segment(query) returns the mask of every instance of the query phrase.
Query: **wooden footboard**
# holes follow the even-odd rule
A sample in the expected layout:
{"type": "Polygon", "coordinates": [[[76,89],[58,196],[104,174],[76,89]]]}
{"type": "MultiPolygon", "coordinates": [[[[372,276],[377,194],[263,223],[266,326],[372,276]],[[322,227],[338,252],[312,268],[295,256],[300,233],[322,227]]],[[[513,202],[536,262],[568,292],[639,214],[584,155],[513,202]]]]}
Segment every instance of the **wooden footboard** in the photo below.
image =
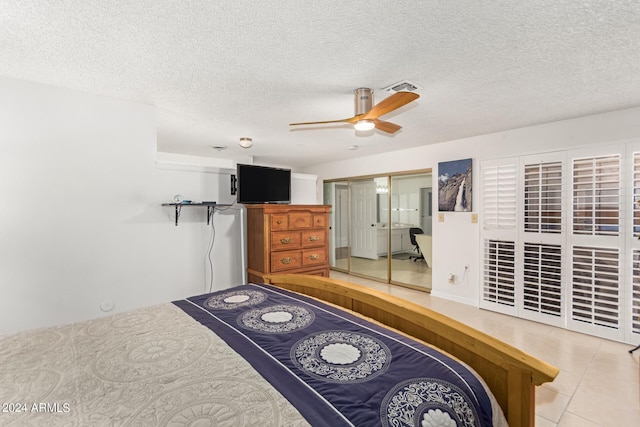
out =
{"type": "Polygon", "coordinates": [[[454,356],[471,366],[484,380],[492,391],[503,410],[510,426],[533,426],[535,415],[535,386],[551,381],[558,375],[558,369],[514,347],[455,320],[409,301],[363,286],[343,281],[323,277],[306,275],[283,274],[266,276],[265,281],[276,286],[314,297],[354,311],[389,326],[436,347],[454,356]]]}

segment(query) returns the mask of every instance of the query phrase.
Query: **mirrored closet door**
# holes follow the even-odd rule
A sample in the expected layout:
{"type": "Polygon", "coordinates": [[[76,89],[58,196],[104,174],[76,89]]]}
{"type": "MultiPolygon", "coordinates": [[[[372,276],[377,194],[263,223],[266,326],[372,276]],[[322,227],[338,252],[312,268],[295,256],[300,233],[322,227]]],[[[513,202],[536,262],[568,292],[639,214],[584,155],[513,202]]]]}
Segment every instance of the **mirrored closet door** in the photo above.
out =
{"type": "Polygon", "coordinates": [[[431,287],[431,229],[432,213],[431,170],[417,172],[341,179],[324,182],[324,203],[332,206],[330,246],[330,264],[332,269],[387,283],[392,283],[428,291],[431,287]],[[419,239],[422,244],[422,249],[418,244],[419,239]]]}

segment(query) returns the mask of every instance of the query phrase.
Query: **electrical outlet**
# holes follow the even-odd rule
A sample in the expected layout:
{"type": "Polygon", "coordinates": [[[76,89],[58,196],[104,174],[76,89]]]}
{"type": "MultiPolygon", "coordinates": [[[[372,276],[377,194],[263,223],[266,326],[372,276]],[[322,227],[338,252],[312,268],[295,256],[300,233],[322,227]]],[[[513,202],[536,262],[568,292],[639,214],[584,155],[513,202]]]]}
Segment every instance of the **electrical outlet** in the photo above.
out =
{"type": "Polygon", "coordinates": [[[449,273],[448,278],[448,282],[451,284],[455,283],[455,275],[453,273],[449,273]]]}

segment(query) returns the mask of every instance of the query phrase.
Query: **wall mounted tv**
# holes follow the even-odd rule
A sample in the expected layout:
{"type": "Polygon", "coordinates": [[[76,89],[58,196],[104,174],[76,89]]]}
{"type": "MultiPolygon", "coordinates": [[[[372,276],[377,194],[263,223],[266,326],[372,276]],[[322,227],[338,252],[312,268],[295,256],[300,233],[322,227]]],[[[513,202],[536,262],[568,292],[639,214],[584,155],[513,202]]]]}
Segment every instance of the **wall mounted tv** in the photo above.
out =
{"type": "Polygon", "coordinates": [[[238,192],[237,199],[238,203],[248,204],[257,203],[290,203],[291,199],[291,170],[287,169],[245,164],[237,164],[237,185],[238,192]]]}

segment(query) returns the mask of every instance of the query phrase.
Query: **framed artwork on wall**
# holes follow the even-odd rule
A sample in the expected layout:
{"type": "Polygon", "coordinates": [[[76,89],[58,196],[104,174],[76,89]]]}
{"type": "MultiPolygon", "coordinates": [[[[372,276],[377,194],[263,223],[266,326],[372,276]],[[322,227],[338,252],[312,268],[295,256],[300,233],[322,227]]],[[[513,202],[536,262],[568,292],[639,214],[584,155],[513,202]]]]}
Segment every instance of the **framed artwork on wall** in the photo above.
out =
{"type": "Polygon", "coordinates": [[[438,163],[438,208],[439,212],[472,212],[472,158],[438,163]]]}

